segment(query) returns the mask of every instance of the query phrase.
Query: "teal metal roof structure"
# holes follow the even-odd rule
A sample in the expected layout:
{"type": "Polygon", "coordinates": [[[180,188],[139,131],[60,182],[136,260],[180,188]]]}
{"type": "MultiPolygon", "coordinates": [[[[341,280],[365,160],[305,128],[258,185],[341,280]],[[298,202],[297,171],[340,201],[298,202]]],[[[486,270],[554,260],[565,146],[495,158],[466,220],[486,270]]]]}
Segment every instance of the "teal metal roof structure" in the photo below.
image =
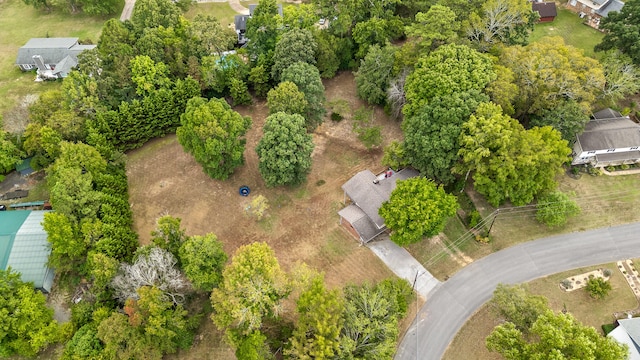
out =
{"type": "Polygon", "coordinates": [[[53,284],[54,274],[53,270],[47,266],[48,259],[51,249],[47,239],[47,235],[42,226],[44,215],[47,211],[27,211],[18,210],[14,211],[0,211],[0,265],[5,271],[9,266],[15,271],[20,273],[23,281],[33,283],[35,287],[49,293],[53,284]]]}

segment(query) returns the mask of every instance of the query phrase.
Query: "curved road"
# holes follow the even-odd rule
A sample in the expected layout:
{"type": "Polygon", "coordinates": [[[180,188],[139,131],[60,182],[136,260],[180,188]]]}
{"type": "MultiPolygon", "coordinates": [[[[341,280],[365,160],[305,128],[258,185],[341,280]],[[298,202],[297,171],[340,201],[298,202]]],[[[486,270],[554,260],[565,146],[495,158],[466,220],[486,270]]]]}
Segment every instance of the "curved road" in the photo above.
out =
{"type": "Polygon", "coordinates": [[[506,283],[510,284],[526,282],[541,277],[581,267],[606,263],[629,258],[640,257],[640,222],[620,226],[560,235],[520,244],[492,254],[465,267],[448,280],[431,291],[428,299],[404,337],[395,356],[396,360],[420,359],[425,360],[440,360],[458,331],[475,311],[491,298],[493,291],[498,283],[506,283]]]}

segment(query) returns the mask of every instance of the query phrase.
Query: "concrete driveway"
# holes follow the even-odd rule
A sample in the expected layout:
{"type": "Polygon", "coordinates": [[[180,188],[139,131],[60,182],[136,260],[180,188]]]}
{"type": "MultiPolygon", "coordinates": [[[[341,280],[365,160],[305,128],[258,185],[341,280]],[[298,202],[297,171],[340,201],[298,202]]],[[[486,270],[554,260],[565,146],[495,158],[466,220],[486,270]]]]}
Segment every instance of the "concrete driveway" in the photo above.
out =
{"type": "Polygon", "coordinates": [[[414,258],[408,252],[408,251],[392,242],[386,234],[379,236],[376,240],[367,244],[371,251],[375,253],[387,266],[391,270],[399,277],[405,279],[413,286],[415,291],[425,299],[428,298],[428,294],[441,283],[430,273],[414,258]]]}
{"type": "Polygon", "coordinates": [[[632,224],[555,236],[525,243],[494,253],[467,266],[430,293],[425,304],[402,340],[395,357],[398,360],[418,359],[425,360],[437,360],[441,358],[455,335],[472,314],[491,298],[493,291],[498,283],[512,284],[525,282],[541,277],[581,267],[606,263],[629,258],[640,257],[640,222],[632,224]]]}

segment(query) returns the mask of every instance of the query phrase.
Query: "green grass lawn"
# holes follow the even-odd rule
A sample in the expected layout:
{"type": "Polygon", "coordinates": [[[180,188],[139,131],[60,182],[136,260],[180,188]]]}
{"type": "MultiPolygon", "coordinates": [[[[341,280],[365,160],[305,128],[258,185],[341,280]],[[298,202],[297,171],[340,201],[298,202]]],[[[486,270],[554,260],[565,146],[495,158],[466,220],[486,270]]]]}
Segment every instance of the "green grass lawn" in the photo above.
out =
{"type": "Polygon", "coordinates": [[[89,17],[81,14],[75,15],[59,12],[47,14],[24,4],[22,0],[5,0],[0,2],[0,114],[5,113],[19,103],[26,94],[39,93],[45,90],[59,86],[60,82],[34,83],[35,73],[29,72],[23,73],[14,65],[18,50],[23,45],[32,37],[78,37],[82,39],[90,39],[96,44],[103,24],[109,17],[89,17]]]}
{"type": "Polygon", "coordinates": [[[536,24],[534,30],[530,36],[530,42],[540,41],[544,36],[560,36],[565,40],[566,44],[582,49],[586,56],[595,57],[595,53],[593,49],[602,39],[604,34],[584,24],[582,19],[576,14],[568,10],[558,7],[558,15],[553,22],[536,24]]]}

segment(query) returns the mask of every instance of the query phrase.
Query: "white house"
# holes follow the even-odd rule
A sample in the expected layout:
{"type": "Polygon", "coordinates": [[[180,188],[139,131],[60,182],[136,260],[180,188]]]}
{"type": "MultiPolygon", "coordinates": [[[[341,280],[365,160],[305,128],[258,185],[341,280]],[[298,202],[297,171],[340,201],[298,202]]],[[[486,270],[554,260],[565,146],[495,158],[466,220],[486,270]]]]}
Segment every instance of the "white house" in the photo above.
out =
{"type": "Polygon", "coordinates": [[[613,166],[618,165],[640,163],[640,125],[634,122],[627,116],[623,116],[618,112],[611,109],[605,109],[594,114],[592,119],[586,124],[584,132],[578,136],[574,144],[572,165],[588,164],[597,167],[613,166]]]}
{"type": "Polygon", "coordinates": [[[628,360],[640,360],[640,318],[632,318],[628,319],[623,319],[617,320],[618,326],[606,336],[614,339],[621,344],[626,344],[629,349],[629,355],[628,360]]]}

